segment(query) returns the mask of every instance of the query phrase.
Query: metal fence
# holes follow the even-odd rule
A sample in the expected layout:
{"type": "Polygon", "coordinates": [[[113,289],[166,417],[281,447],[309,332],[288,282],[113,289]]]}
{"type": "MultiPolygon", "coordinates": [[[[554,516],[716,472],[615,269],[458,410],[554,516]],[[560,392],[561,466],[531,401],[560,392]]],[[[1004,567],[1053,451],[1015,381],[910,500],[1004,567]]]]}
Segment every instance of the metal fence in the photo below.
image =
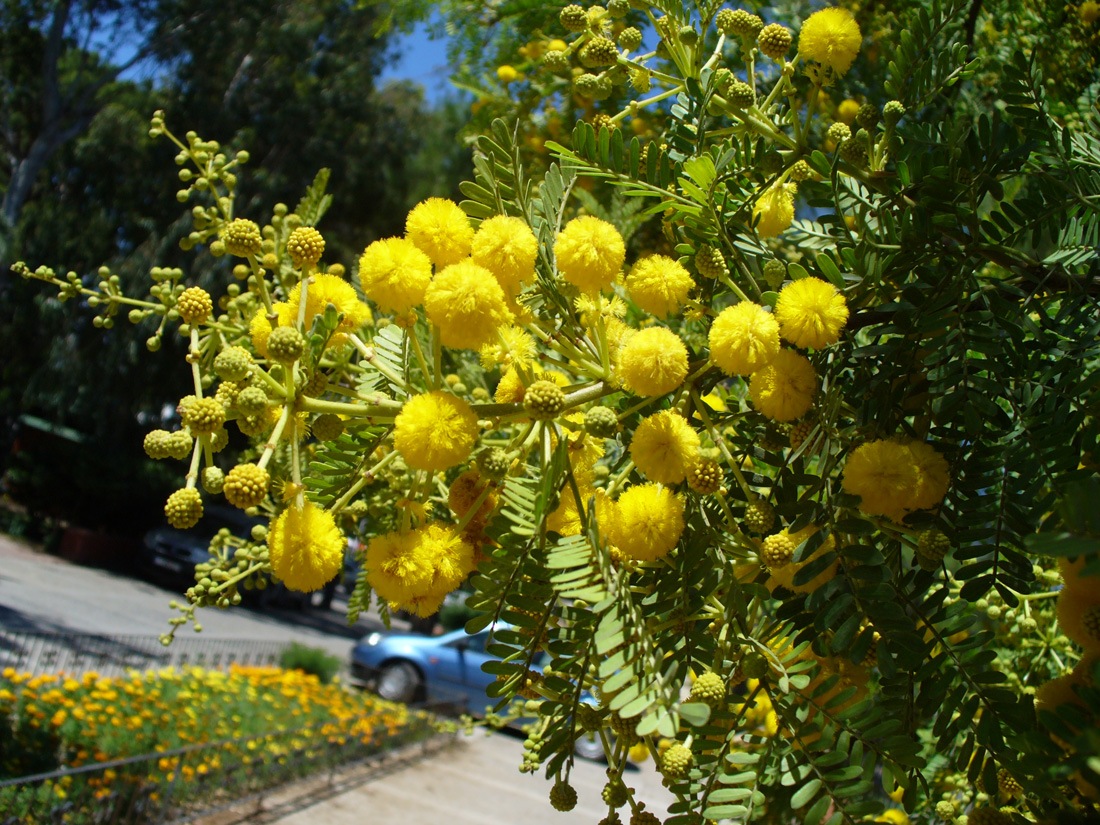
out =
{"type": "Polygon", "coordinates": [[[331,787],[336,769],[359,764],[389,764],[391,757],[418,758],[450,742],[452,737],[436,735],[428,714],[410,714],[408,724],[395,733],[381,726],[351,735],[367,719],[342,721],[338,731],[333,723],[250,737],[225,740],[0,782],[0,825],[140,825],[190,822],[199,817],[255,802],[258,806],[272,790],[290,781],[328,770],[327,782],[331,787]]]}
{"type": "Polygon", "coordinates": [[[0,627],[0,670],[10,666],[21,672],[36,674],[63,672],[77,674],[94,671],[104,676],[121,676],[132,670],[147,670],[170,666],[181,667],[199,666],[208,669],[226,669],[231,664],[260,666],[277,664],[287,643],[274,641],[225,640],[184,637],[175,639],[170,646],[165,646],[154,636],[43,633],[5,630],[0,627]]]}

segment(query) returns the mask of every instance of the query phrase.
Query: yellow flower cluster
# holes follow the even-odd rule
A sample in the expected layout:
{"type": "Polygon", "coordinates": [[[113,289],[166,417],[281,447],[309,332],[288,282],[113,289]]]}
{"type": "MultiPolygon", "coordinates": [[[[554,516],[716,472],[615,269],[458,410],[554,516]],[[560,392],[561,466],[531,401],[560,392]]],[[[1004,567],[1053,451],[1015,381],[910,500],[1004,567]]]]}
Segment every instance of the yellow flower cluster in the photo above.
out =
{"type": "Polygon", "coordinates": [[[456,588],[474,570],[475,558],[473,546],[449,526],[436,521],[419,528],[403,532],[397,531],[377,536],[370,541],[366,550],[365,563],[369,581],[377,594],[396,608],[402,607],[424,617],[436,612],[447,594],[456,588]]]}
{"type": "MultiPolygon", "coordinates": [[[[338,684],[322,684],[317,677],[300,671],[266,667],[233,667],[227,672],[191,668],[186,670],[168,669],[119,677],[102,677],[93,671],[76,677],[64,674],[33,676],[7,668],[0,672],[0,715],[5,719],[4,770],[21,776],[21,765],[40,765],[43,753],[58,754],[58,768],[68,768],[198,744],[312,728],[295,739],[282,738],[280,747],[329,747],[356,741],[367,743],[398,732],[415,718],[407,709],[364,693],[351,692],[338,684]]],[[[206,762],[189,762],[181,778],[187,780],[247,755],[243,746],[220,747],[206,762]]],[[[178,759],[164,758],[148,776],[126,774],[123,769],[96,782],[173,782],[178,759]]]]}
{"type": "Polygon", "coordinates": [[[950,483],[950,472],[947,462],[935,448],[922,442],[906,442],[898,440],[877,440],[861,444],[851,453],[844,468],[842,480],[843,490],[861,497],[860,509],[871,515],[883,515],[899,523],[909,512],[933,508],[942,501],[950,483]]]}

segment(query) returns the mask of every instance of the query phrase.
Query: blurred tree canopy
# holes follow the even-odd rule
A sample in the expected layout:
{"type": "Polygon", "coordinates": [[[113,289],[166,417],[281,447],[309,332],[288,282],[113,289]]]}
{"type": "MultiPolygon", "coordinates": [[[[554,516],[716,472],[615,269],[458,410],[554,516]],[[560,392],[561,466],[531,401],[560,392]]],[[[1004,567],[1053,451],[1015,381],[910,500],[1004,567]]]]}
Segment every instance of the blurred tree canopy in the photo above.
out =
{"type": "MultiPolygon", "coordinates": [[[[456,139],[464,112],[456,101],[429,108],[418,85],[402,82],[379,86],[377,77],[393,54],[389,40],[378,34],[381,9],[338,0],[285,0],[260,6],[242,2],[147,0],[52,2],[5,0],[0,5],[0,138],[5,152],[0,172],[0,348],[9,355],[0,369],[0,418],[6,441],[20,415],[31,412],[112,445],[104,467],[77,469],[89,490],[101,488],[112,475],[128,486],[144,463],[139,419],[159,416],[164,402],[178,397],[187,375],[167,366],[177,347],[169,341],[160,357],[140,359],[140,339],[119,330],[93,330],[81,308],[57,303],[11,277],[7,264],[21,256],[76,271],[90,283],[99,265],[107,264],[126,281],[146,278],[151,265],[186,265],[177,244],[185,232],[181,207],[164,178],[166,148],[147,137],[148,117],[156,108],[232,149],[248,147],[254,161],[236,201],[241,215],[263,221],[267,216],[249,213],[259,203],[296,202],[320,167],[332,168],[330,191],[335,201],[323,227],[339,255],[347,260],[373,239],[400,231],[400,218],[416,200],[431,194],[451,194],[468,171],[468,153],[456,139]]],[[[202,281],[227,264],[207,255],[186,262],[192,277],[202,281]]],[[[98,509],[103,497],[91,494],[77,517],[107,523],[113,516],[98,509]]],[[[0,471],[8,468],[10,444],[0,444],[0,471]]],[[[49,489],[49,477],[30,486],[49,489]]]]}

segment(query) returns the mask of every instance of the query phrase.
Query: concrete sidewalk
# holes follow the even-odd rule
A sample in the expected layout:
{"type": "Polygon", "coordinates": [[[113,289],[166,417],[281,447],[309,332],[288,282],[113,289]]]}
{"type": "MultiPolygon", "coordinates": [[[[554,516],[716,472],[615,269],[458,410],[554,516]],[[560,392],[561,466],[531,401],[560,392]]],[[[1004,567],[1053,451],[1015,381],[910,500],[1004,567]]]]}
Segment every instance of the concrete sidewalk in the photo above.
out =
{"type": "MultiPolygon", "coordinates": [[[[505,734],[479,731],[471,736],[462,736],[431,756],[360,776],[341,777],[336,784],[336,793],[326,796],[324,782],[307,783],[270,795],[258,810],[256,806],[200,820],[199,825],[242,825],[248,823],[271,825],[357,825],[392,822],[402,825],[439,825],[440,821],[462,825],[569,825],[594,825],[608,812],[599,795],[605,781],[605,765],[578,759],[570,780],[578,793],[578,806],[567,814],[552,809],[547,798],[552,783],[540,775],[519,774],[523,739],[505,734]]],[[[663,787],[651,761],[631,770],[623,777],[650,811],[660,816],[674,797],[663,787]]],[[[629,811],[622,810],[623,821],[629,820],[629,811]]]]}

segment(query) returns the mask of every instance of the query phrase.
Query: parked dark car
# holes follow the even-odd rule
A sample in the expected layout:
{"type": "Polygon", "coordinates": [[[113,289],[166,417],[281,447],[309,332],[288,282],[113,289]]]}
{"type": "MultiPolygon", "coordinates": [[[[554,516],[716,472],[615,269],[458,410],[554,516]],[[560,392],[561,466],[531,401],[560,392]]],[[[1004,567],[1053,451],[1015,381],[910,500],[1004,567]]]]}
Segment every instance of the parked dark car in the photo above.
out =
{"type": "Polygon", "coordinates": [[[143,574],[149,578],[173,587],[182,591],[194,584],[194,566],[210,559],[209,546],[211,540],[220,529],[227,528],[235,535],[242,538],[248,538],[253,526],[263,523],[261,519],[249,516],[235,508],[208,506],[203,517],[196,526],[186,530],[180,530],[167,525],[149,531],[143,539],[139,563],[143,574]]]}
{"type": "MultiPolygon", "coordinates": [[[[484,651],[490,634],[489,628],[473,635],[459,629],[438,636],[385,632],[373,632],[364,637],[351,651],[351,678],[384,698],[400,702],[426,702],[456,705],[472,715],[481,716],[499,700],[486,695],[496,676],[481,669],[483,664],[500,660],[484,651]]],[[[603,759],[603,748],[598,738],[590,735],[576,740],[575,752],[586,759],[603,759]]],[[[592,702],[593,698],[584,693],[582,700],[592,702]]]]}
{"type": "MultiPolygon", "coordinates": [[[[239,509],[214,505],[207,507],[203,517],[196,526],[187,530],[180,530],[167,525],[149,531],[143,539],[139,564],[143,576],[182,591],[194,584],[194,566],[210,559],[209,544],[216,533],[224,528],[243,540],[249,538],[253,527],[267,523],[264,519],[247,515],[239,509]]],[[[340,580],[339,576],[315,593],[301,593],[287,590],[282,584],[271,583],[264,590],[242,591],[247,603],[260,607],[329,608],[340,580]]]]}

